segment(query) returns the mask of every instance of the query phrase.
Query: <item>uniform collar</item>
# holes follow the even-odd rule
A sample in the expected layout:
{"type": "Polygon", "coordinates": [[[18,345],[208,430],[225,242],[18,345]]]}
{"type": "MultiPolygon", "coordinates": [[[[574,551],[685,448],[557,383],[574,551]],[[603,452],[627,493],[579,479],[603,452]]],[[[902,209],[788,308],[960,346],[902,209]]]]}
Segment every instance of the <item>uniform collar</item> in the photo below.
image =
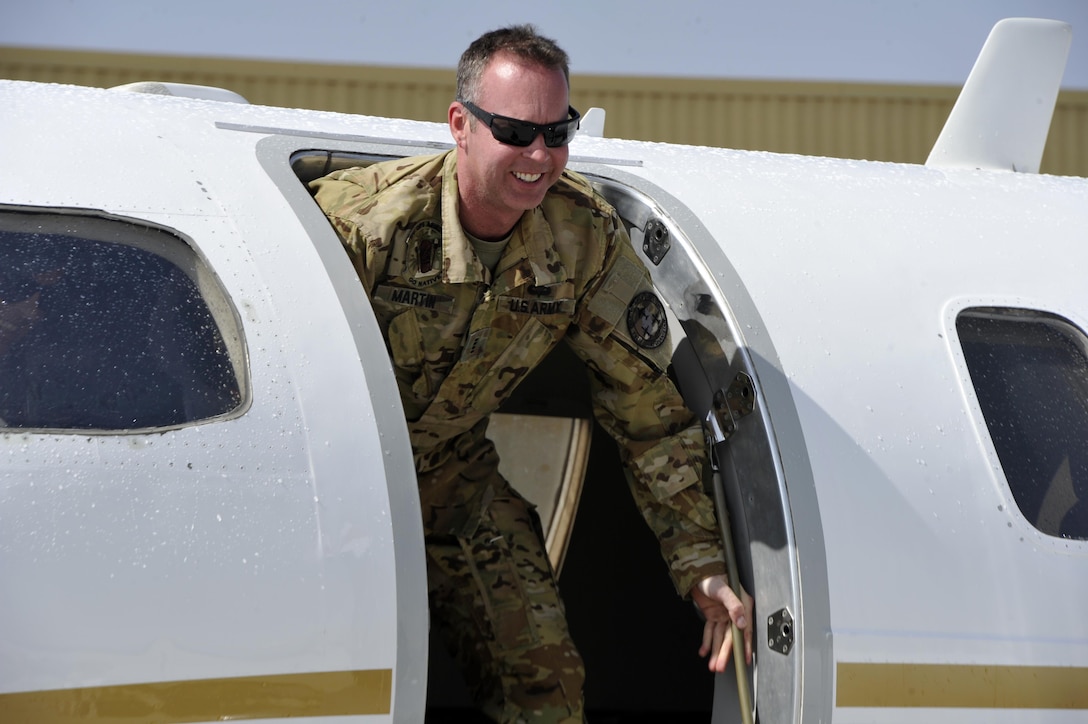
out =
{"type": "MultiPolygon", "coordinates": [[[[523,214],[513,231],[508,245],[496,269],[496,277],[513,274],[511,286],[531,285],[546,286],[565,281],[568,276],[556,250],[551,226],[547,222],[542,210],[539,206],[523,214]]],[[[442,201],[442,228],[445,281],[449,283],[488,283],[490,274],[476,257],[471,242],[463,230],[458,217],[459,202],[456,169],[456,152],[450,150],[443,166],[442,201]]]]}
{"type": "Polygon", "coordinates": [[[471,243],[461,227],[458,214],[459,202],[456,168],[456,150],[448,151],[443,166],[441,217],[442,215],[442,245],[444,260],[444,280],[448,283],[485,283],[488,279],[488,273],[475,256],[471,243]]]}

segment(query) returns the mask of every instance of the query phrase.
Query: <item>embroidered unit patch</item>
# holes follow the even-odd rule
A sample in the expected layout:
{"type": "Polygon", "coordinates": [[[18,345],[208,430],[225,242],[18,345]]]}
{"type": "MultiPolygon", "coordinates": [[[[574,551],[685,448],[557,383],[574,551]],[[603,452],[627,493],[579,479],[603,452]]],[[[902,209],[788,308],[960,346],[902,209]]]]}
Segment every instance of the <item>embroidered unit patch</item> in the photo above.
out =
{"type": "Polygon", "coordinates": [[[417,287],[427,287],[439,281],[443,267],[442,244],[442,230],[438,223],[431,221],[423,221],[416,224],[411,230],[407,241],[408,257],[406,265],[405,276],[409,283],[417,287]]]}
{"type": "Polygon", "coordinates": [[[663,305],[654,293],[649,291],[645,291],[636,295],[631,301],[627,308],[626,317],[628,330],[633,341],[640,347],[648,349],[655,349],[664,343],[668,333],[668,323],[663,305]]]}

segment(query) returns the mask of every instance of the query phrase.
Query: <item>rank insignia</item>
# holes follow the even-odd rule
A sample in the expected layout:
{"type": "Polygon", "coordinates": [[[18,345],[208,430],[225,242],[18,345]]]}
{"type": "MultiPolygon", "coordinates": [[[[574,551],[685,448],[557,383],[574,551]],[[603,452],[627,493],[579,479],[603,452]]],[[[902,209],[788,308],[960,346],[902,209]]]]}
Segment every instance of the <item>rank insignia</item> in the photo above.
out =
{"type": "Polygon", "coordinates": [[[626,314],[627,326],[632,339],[639,347],[650,349],[656,348],[663,344],[668,335],[668,325],[664,307],[656,295],[648,290],[636,295],[631,301],[627,308],[626,314]]]}

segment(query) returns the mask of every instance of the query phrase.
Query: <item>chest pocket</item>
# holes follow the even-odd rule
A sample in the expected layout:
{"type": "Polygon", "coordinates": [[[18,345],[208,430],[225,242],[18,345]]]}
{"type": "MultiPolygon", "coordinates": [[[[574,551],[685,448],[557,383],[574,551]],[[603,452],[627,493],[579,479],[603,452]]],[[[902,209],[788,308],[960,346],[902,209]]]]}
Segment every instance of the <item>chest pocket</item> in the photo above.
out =
{"type": "Polygon", "coordinates": [[[500,296],[486,298],[475,310],[459,348],[457,361],[437,391],[430,409],[436,415],[447,418],[456,418],[465,415],[488,415],[497,408],[567,332],[572,320],[576,303],[565,288],[559,300],[550,295],[545,299],[500,296]]]}
{"type": "Polygon", "coordinates": [[[470,331],[458,365],[458,376],[462,384],[472,384],[471,389],[466,391],[465,404],[479,414],[489,414],[503,402],[565,335],[573,317],[576,305],[571,284],[561,284],[546,288],[545,294],[534,294],[538,287],[524,288],[524,293],[509,296],[499,295],[480,308],[470,331]]]}
{"type": "MultiPolygon", "coordinates": [[[[423,291],[388,285],[380,285],[371,298],[380,323],[383,327],[391,359],[409,419],[415,419],[433,396],[457,358],[469,316],[466,303],[459,304],[448,290],[423,291]]],[[[473,289],[462,292],[471,297],[473,289]]]]}
{"type": "Polygon", "coordinates": [[[477,362],[461,365],[477,370],[473,386],[467,397],[467,404],[476,411],[485,414],[495,410],[554,347],[564,335],[571,321],[570,315],[566,313],[528,317],[512,335],[498,324],[488,330],[488,337],[477,362]]]}

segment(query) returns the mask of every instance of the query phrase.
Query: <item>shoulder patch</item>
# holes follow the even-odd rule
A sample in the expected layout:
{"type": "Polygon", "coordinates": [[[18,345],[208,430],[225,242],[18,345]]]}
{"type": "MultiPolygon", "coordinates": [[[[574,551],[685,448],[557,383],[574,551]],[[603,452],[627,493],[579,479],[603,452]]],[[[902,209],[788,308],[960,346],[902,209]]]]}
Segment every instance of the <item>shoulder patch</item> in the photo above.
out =
{"type": "Polygon", "coordinates": [[[634,296],[627,307],[626,316],[627,328],[633,342],[641,348],[650,349],[655,349],[663,344],[668,335],[668,325],[665,309],[655,293],[648,291],[643,291],[634,296]]]}

